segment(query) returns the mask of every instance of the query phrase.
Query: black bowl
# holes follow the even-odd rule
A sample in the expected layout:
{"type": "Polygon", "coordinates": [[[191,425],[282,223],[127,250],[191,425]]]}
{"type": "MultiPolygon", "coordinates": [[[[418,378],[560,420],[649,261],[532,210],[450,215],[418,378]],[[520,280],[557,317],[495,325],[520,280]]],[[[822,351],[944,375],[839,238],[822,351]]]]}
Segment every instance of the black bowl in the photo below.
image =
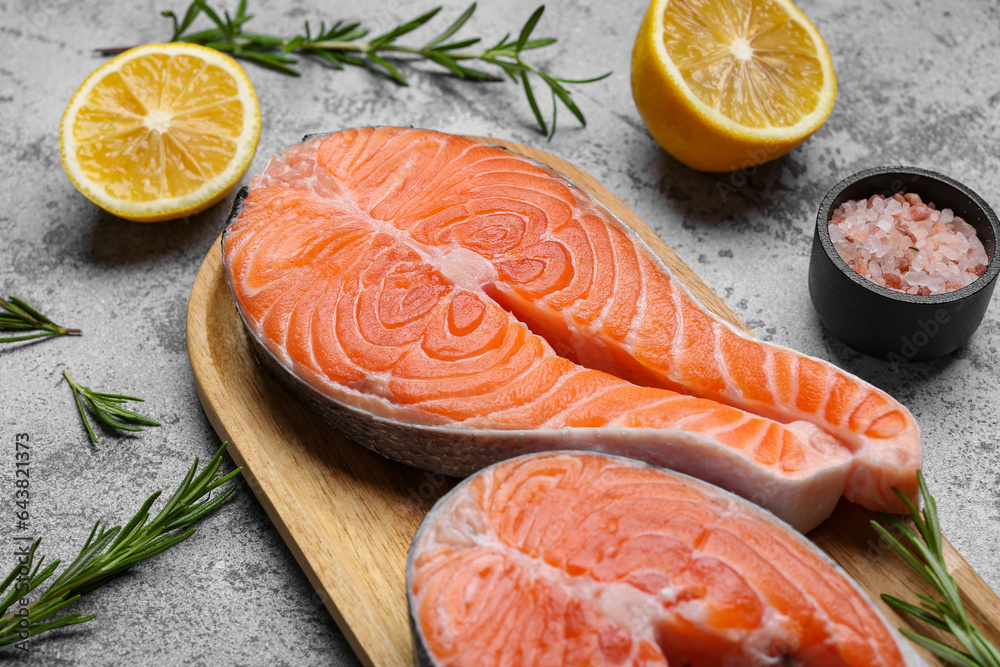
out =
{"type": "Polygon", "coordinates": [[[889,166],[862,171],[841,181],[827,194],[819,208],[809,271],[809,291],[822,323],[843,342],[864,353],[896,361],[928,360],[948,354],[966,342],[980,324],[988,306],[1000,268],[1000,261],[994,261],[1000,224],[994,211],[973,190],[950,178],[921,168],[889,166]],[[848,200],[866,199],[875,194],[890,196],[899,191],[916,193],[926,202],[933,202],[938,210],[948,208],[975,228],[989,259],[986,272],[971,284],[961,289],[938,295],[911,295],[880,286],[855,272],[840,256],[831,241],[828,228],[831,212],[848,200]]]}

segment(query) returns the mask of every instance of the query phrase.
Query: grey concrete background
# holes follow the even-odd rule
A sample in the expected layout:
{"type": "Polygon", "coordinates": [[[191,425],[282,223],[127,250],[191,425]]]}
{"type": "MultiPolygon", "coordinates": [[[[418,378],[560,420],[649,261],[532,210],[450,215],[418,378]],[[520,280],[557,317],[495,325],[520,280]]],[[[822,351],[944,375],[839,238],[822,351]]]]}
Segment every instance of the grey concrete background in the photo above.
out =
{"type": "MultiPolygon", "coordinates": [[[[338,72],[305,62],[299,80],[247,65],[262,105],[263,133],[251,171],[306,133],[372,124],[409,124],[452,132],[504,137],[550,150],[587,169],[633,208],[760,336],[830,360],[890,391],[912,410],[924,431],[926,477],[939,502],[943,531],[993,588],[1000,591],[1000,451],[996,424],[1000,408],[1000,306],[995,302],[969,345],[939,361],[897,366],[855,353],[824,332],[811,306],[805,282],[816,208],[825,192],[841,178],[869,166],[899,163],[939,170],[966,183],[995,206],[1000,205],[1000,6],[995,1],[803,0],[801,6],[824,34],[833,56],[841,90],[830,120],[804,146],[750,174],[708,175],[692,171],[670,158],[650,138],[632,104],[628,76],[631,45],[646,2],[550,1],[537,34],[559,36],[559,43],[538,55],[542,63],[569,77],[614,72],[608,80],[573,89],[590,125],[583,130],[564,112],[561,129],[549,144],[537,133],[519,89],[508,83],[475,86],[413,66],[408,89],[356,69],[338,72]]],[[[72,92],[102,61],[91,49],[165,40],[170,26],[157,12],[187,8],[177,0],[89,3],[74,0],[0,1],[0,292],[22,297],[62,323],[83,328],[85,336],[0,348],[0,570],[12,567],[14,435],[27,432],[31,439],[31,523],[50,557],[72,558],[94,521],[124,522],[152,490],[174,487],[195,457],[208,458],[219,443],[196,397],[185,346],[185,309],[195,273],[226,218],[227,201],[187,221],[145,225],[119,220],[99,210],[75,190],[60,167],[57,138],[60,116],[72,92]],[[99,445],[89,444],[61,373],[64,368],[89,386],[145,396],[145,411],[165,424],[134,437],[104,434],[99,445]]],[[[0,649],[0,657],[37,665],[355,665],[354,656],[249,489],[243,483],[233,501],[185,544],[85,598],[76,608],[101,615],[89,625],[32,640],[27,657],[0,649]]],[[[253,28],[293,34],[305,18],[358,18],[382,30],[433,5],[379,0],[364,3],[252,0],[253,28]]],[[[519,29],[538,1],[484,2],[464,33],[493,38],[519,29]]],[[[464,9],[464,0],[446,0],[440,27],[464,9]]],[[[236,0],[212,4],[234,9],[236,0]]]]}

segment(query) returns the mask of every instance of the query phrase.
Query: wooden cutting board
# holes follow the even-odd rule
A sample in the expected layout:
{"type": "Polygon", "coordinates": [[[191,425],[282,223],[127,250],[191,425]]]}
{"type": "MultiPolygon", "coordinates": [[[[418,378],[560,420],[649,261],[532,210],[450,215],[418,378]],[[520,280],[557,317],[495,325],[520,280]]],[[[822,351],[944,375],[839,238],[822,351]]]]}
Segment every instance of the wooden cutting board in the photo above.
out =
{"type": "MultiPolygon", "coordinates": [[[[397,464],[347,440],[285,393],[254,359],[224,277],[220,242],[216,241],[200,268],[190,297],[187,321],[188,350],[199,395],[208,417],[221,438],[230,442],[229,451],[307,576],[363,663],[380,667],[402,667],[413,663],[412,643],[408,623],[404,573],[407,550],[419,524],[434,502],[454,485],[454,480],[397,464]]],[[[809,536],[847,570],[877,602],[896,626],[907,624],[877,598],[879,593],[889,593],[913,602],[917,591],[931,592],[869,528],[870,512],[844,501],[829,520],[809,536]]],[[[749,331],[713,292],[633,213],[607,189],[579,168],[548,153],[512,142],[484,139],[544,162],[589,191],[638,233],[707,307],[744,330],[749,331]]],[[[1000,600],[947,542],[948,567],[966,594],[971,615],[994,643],[1000,645],[1000,600]]],[[[931,665],[944,664],[925,653],[931,665]]]]}

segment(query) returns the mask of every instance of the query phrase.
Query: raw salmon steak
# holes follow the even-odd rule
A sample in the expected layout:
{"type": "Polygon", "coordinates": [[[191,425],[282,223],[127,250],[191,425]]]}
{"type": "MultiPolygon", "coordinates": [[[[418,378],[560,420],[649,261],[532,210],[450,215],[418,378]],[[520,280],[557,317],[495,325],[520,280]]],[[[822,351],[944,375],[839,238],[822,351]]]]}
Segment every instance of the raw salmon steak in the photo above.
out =
{"type": "Polygon", "coordinates": [[[619,457],[581,452],[551,452],[522,456],[489,467],[458,485],[430,510],[412,542],[407,567],[408,598],[418,664],[439,667],[510,665],[668,665],[680,667],[881,667],[925,664],[891,628],[878,610],[843,570],[800,534],[747,501],[690,477],[619,457]]]}
{"type": "Polygon", "coordinates": [[[598,450],[646,460],[710,481],[765,506],[803,531],[826,518],[842,495],[875,510],[903,511],[893,485],[915,498],[920,454],[918,427],[908,411],[884,392],[828,363],[745,335],[706,310],[629,228],[589,194],[538,162],[490,144],[431,131],[389,127],[356,129],[310,138],[273,158],[237,201],[223,240],[225,270],[234,298],[258,354],[285,386],[353,440],[396,460],[460,477],[500,460],[535,451],[562,449],[598,450]]]}

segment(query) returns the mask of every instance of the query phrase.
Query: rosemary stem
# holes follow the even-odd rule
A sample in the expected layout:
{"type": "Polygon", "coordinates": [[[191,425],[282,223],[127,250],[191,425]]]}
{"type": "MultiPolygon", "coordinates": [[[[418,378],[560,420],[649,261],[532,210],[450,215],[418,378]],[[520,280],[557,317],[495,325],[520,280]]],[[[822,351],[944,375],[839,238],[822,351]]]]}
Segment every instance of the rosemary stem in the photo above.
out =
{"type": "MultiPolygon", "coordinates": [[[[302,49],[315,50],[331,50],[342,51],[367,52],[376,49],[371,49],[368,42],[341,41],[334,40],[330,41],[317,41],[302,45],[302,49]]],[[[389,45],[387,45],[376,50],[392,50],[389,45]]],[[[290,40],[284,40],[283,45],[287,45],[290,40]]],[[[401,49],[408,47],[396,47],[395,51],[401,49]]]]}
{"type": "Polygon", "coordinates": [[[0,331],[34,331],[38,332],[20,336],[0,337],[0,343],[20,342],[42,338],[66,335],[81,335],[81,329],[69,328],[56,324],[23,301],[15,297],[11,296],[9,300],[0,298],[0,310],[5,311],[0,313],[0,331]]]}
{"type": "MultiPolygon", "coordinates": [[[[160,13],[172,21],[171,41],[200,44],[288,75],[299,76],[297,55],[313,56],[339,71],[346,65],[365,67],[404,86],[409,84],[390,57],[407,64],[422,59],[445,69],[458,78],[473,82],[491,82],[508,78],[521,85],[540,130],[551,139],[555,132],[557,107],[561,103],[585,127],[586,121],[566,86],[595,82],[609,75],[579,79],[569,79],[557,76],[523,60],[524,54],[556,43],[556,38],[531,38],[544,12],[544,5],[537,7],[517,33],[509,32],[491,47],[483,48],[488,43],[477,37],[452,39],[469,21],[478,6],[475,1],[449,25],[428,41],[424,39],[421,46],[400,44],[396,41],[428,24],[443,8],[439,6],[374,37],[360,22],[337,21],[331,25],[321,21],[318,32],[306,20],[304,33],[290,38],[246,31],[245,26],[254,15],[247,12],[247,0],[240,0],[234,14],[209,7],[209,0],[193,0],[183,16],[168,10],[160,13]],[[531,76],[540,78],[552,93],[552,121],[545,121],[529,80],[531,76]],[[494,74],[468,65],[477,61],[503,70],[501,74],[494,74]],[[214,25],[205,29],[188,30],[203,15],[214,25]]],[[[110,55],[121,52],[120,48],[98,49],[99,53],[110,55]]]]}
{"type": "MultiPolygon", "coordinates": [[[[372,48],[369,42],[345,41],[329,40],[331,41],[318,41],[301,44],[298,48],[305,52],[316,51],[334,51],[363,53],[380,52],[393,52],[410,54],[426,58],[434,49],[411,47],[389,44],[379,46],[372,48]]],[[[514,59],[520,64],[526,66],[534,72],[539,72],[536,68],[526,65],[518,56],[516,52],[509,50],[499,50],[493,51],[485,50],[478,52],[471,52],[449,51],[448,56],[456,60],[477,60],[486,57],[493,58],[506,56],[514,59]]],[[[94,49],[99,55],[112,56],[136,47],[108,47],[94,49]]],[[[250,40],[229,39],[222,40],[236,47],[250,46],[254,43],[250,40]]],[[[285,39],[276,44],[276,47],[284,47],[292,41],[285,39]]]]}
{"type": "MultiPolygon", "coordinates": [[[[433,49],[389,44],[373,47],[367,42],[317,41],[306,44],[302,44],[300,48],[305,51],[337,51],[366,53],[373,52],[392,52],[409,54],[427,58],[429,54],[433,53],[433,49]]],[[[476,52],[448,51],[448,57],[457,60],[476,60],[489,58],[506,57],[512,58],[519,64],[527,67],[534,72],[539,72],[536,68],[526,65],[518,56],[515,51],[503,49],[505,50],[487,50],[476,52]]],[[[290,40],[285,40],[285,45],[290,40]]]]}

